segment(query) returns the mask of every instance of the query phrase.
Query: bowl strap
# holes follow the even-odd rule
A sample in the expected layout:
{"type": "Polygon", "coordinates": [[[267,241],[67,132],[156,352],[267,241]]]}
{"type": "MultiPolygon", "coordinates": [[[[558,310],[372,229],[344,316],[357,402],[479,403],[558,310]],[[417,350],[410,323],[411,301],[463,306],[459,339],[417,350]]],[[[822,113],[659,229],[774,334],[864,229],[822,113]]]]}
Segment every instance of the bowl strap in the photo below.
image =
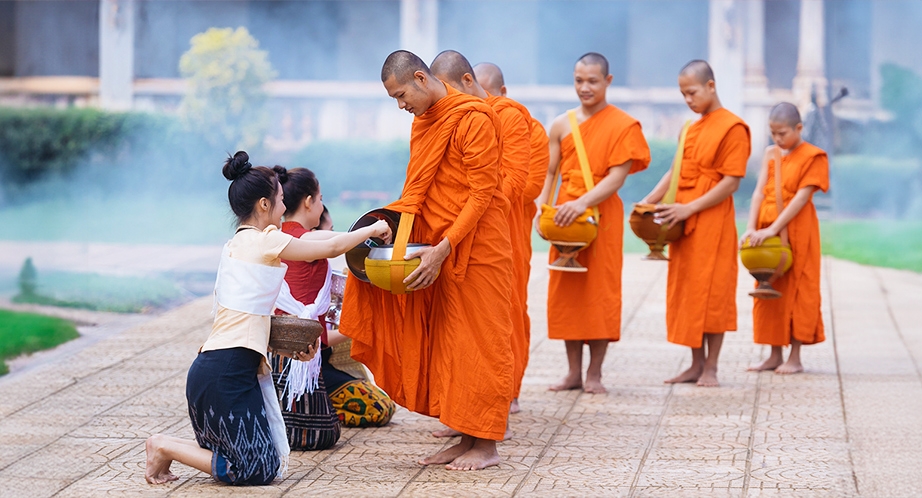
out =
{"type": "MultiPolygon", "coordinates": [[[[403,261],[406,254],[407,246],[415,215],[412,213],[401,213],[392,253],[392,261],[403,261]]],[[[407,292],[403,282],[405,277],[404,270],[404,265],[390,265],[391,292],[395,294],[403,294],[407,292]]]]}

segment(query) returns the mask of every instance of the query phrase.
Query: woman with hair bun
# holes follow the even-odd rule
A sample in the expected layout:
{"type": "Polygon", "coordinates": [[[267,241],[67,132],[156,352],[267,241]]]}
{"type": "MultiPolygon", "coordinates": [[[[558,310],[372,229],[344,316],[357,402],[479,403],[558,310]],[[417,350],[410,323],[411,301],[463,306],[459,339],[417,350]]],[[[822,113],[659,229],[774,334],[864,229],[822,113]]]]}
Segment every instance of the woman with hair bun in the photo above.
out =
{"type": "MultiPolygon", "coordinates": [[[[186,394],[195,441],[158,434],[152,435],[146,442],[146,481],[154,485],[179,479],[169,469],[174,460],[211,475],[215,480],[236,485],[266,485],[284,473],[287,467],[289,448],[267,357],[270,317],[282,286],[286,266],[280,260],[309,261],[338,256],[370,237],[390,238],[389,226],[382,221],[368,227],[322,239],[295,238],[278,230],[285,209],[282,185],[288,178],[284,167],[253,167],[246,152],[239,151],[224,162],[223,174],[231,183],[228,192],[229,203],[238,221],[236,233],[224,246],[215,286],[215,316],[212,331],[190,368],[187,379],[186,394]]],[[[320,344],[294,354],[292,358],[303,361],[312,360],[320,344]]]]}

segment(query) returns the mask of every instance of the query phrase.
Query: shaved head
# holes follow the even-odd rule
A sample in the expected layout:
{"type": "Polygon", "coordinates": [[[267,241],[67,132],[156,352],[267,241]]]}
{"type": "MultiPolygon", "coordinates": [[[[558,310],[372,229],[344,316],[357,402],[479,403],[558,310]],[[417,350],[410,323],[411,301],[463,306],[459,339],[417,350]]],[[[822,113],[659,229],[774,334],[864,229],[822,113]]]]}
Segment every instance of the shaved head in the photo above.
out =
{"type": "Polygon", "coordinates": [[[792,103],[783,102],[776,105],[771,109],[769,117],[769,122],[783,124],[793,128],[802,122],[800,114],[797,108],[792,103]]]}
{"type": "Polygon", "coordinates": [[[447,82],[460,85],[465,74],[469,74],[476,80],[472,66],[466,58],[458,52],[453,50],[446,50],[436,56],[431,65],[431,73],[447,82]]]}
{"type": "Polygon", "coordinates": [[[601,54],[593,52],[590,52],[583,55],[578,59],[577,63],[582,63],[586,65],[599,65],[603,76],[606,77],[609,75],[609,64],[606,58],[601,54]]]}
{"type": "Polygon", "coordinates": [[[713,70],[707,62],[703,60],[692,60],[685,65],[680,71],[679,76],[691,76],[695,78],[695,80],[702,84],[706,84],[710,81],[715,81],[713,70]]]}
{"type": "Polygon", "coordinates": [[[487,62],[474,65],[474,74],[476,79],[486,91],[492,95],[502,95],[502,88],[504,85],[504,80],[503,73],[497,65],[487,62]]]}
{"type": "Polygon", "coordinates": [[[412,80],[414,75],[417,71],[421,71],[431,76],[431,72],[424,62],[416,55],[408,51],[402,50],[398,50],[390,54],[386,59],[382,68],[381,75],[382,82],[386,82],[390,76],[394,76],[399,83],[406,83],[412,80]]]}

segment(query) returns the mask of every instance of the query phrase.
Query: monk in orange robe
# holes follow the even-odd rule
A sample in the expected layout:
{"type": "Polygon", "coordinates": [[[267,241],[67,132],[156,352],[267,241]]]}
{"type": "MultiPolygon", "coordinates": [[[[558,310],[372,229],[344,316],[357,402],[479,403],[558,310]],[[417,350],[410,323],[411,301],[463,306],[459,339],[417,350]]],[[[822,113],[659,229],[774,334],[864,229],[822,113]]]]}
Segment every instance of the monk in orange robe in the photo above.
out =
{"type": "Polygon", "coordinates": [[[420,266],[404,280],[410,293],[396,296],[351,277],[347,280],[340,327],[343,334],[353,338],[352,356],[370,368],[378,384],[398,403],[415,412],[439,418],[441,422],[463,434],[460,443],[420,461],[421,465],[444,464],[451,470],[476,470],[499,464],[496,442],[504,437],[512,394],[512,367],[510,301],[511,261],[506,199],[500,188],[498,137],[499,121],[491,108],[482,100],[459,92],[433,77],[425,63],[409,51],[397,51],[388,56],[382,69],[382,80],[389,95],[397,100],[399,107],[415,115],[411,136],[411,155],[401,199],[386,208],[416,215],[410,241],[432,244],[408,257],[421,257],[420,266]]]}
{"type": "MultiPolygon", "coordinates": [[[[523,217],[522,196],[527,177],[530,157],[530,139],[531,115],[524,106],[498,94],[490,94],[484,89],[473,68],[465,57],[456,51],[447,50],[440,53],[431,64],[432,73],[448,85],[460,91],[485,100],[495,111],[501,123],[500,135],[502,190],[509,202],[508,221],[510,235],[512,262],[511,303],[513,367],[514,391],[510,412],[518,411],[517,399],[528,356],[528,331],[526,327],[527,308],[525,302],[527,293],[521,288],[528,283],[525,271],[525,239],[521,235],[526,223],[523,217]]],[[[441,437],[456,435],[453,431],[435,431],[434,436],[441,437]]]]}
{"type": "MultiPolygon", "coordinates": [[[[582,388],[586,393],[605,393],[601,370],[609,342],[620,340],[621,312],[621,283],[624,215],[622,199],[616,194],[628,175],[646,169],[650,161],[650,152],[638,121],[606,101],[606,91],[613,77],[609,72],[607,60],[598,53],[587,53],[576,62],[574,73],[574,86],[581,103],[575,110],[595,186],[587,191],[572,135],[570,122],[566,114],[556,117],[551,126],[549,141],[549,165],[538,202],[545,205],[550,199],[558,166],[562,180],[554,223],[559,226],[568,226],[589,208],[597,205],[599,212],[599,228],[597,238],[577,256],[577,261],[589,270],[583,273],[550,271],[547,305],[548,338],[564,340],[568,362],[568,374],[561,383],[550,387],[554,391],[582,388]],[[584,384],[582,374],[583,343],[589,344],[590,360],[584,384]]],[[[550,261],[557,259],[557,251],[551,248],[550,261]]]]}
{"type": "MultiPolygon", "coordinates": [[[[667,283],[667,335],[670,342],[691,347],[692,363],[688,369],[665,383],[696,382],[700,386],[718,386],[717,367],[724,332],[737,330],[736,288],[738,275],[737,242],[733,196],[745,174],[751,147],[749,129],[741,119],[722,107],[717,94],[713,73],[706,61],[693,60],[680,71],[678,82],[686,103],[692,111],[701,114],[701,118],[690,127],[687,133],[676,200],[674,204],[658,206],[657,217],[668,226],[685,220],[684,236],[670,244],[667,283]]],[[[640,202],[659,203],[667,191],[672,171],[666,173],[656,187],[640,202]]]]}
{"type": "Polygon", "coordinates": [[[751,246],[759,246],[767,237],[778,236],[786,226],[793,254],[793,267],[772,283],[772,287],[783,293],[779,299],[755,299],[753,310],[754,343],[771,345],[771,354],[762,364],[748,369],[752,371],[771,370],[779,374],[802,373],[803,367],[800,357],[800,345],[820,343],[825,340],[821,309],[820,281],[821,263],[819,223],[812,197],[816,190],[827,191],[829,186],[828,161],[826,153],[821,149],[803,140],[801,136],[803,126],[799,112],[793,104],[781,103],[774,107],[769,116],[769,124],[775,146],[782,148],[781,174],[783,207],[780,212],[776,203],[775,162],[764,165],[753,194],[747,228],[740,240],[741,245],[748,238],[751,246]],[[788,345],[792,347],[787,362],[783,362],[783,347],[788,345]]]}

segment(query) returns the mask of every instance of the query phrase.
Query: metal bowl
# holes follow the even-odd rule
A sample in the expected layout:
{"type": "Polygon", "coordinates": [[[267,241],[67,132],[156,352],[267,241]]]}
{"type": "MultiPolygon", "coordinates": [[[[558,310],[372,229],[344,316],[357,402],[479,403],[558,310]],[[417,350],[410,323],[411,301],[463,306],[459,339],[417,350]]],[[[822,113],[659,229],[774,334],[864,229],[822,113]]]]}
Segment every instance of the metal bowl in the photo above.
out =
{"type": "MultiPolygon", "coordinates": [[[[347,252],[345,256],[346,262],[350,272],[357,278],[368,283],[369,281],[365,271],[365,259],[369,254],[372,248],[376,246],[383,245],[383,240],[375,238],[369,238],[363,243],[358,245],[347,252]]],[[[401,214],[395,211],[382,208],[378,208],[369,211],[357,219],[349,229],[350,232],[362,228],[369,226],[380,220],[385,220],[390,227],[393,234],[396,234],[401,214]]]]}
{"type": "MultiPolygon", "coordinates": [[[[373,260],[391,260],[393,255],[393,244],[385,245],[371,248],[367,257],[373,260]]],[[[425,247],[432,247],[428,244],[414,243],[407,243],[406,254],[410,255],[425,247]]]]}

